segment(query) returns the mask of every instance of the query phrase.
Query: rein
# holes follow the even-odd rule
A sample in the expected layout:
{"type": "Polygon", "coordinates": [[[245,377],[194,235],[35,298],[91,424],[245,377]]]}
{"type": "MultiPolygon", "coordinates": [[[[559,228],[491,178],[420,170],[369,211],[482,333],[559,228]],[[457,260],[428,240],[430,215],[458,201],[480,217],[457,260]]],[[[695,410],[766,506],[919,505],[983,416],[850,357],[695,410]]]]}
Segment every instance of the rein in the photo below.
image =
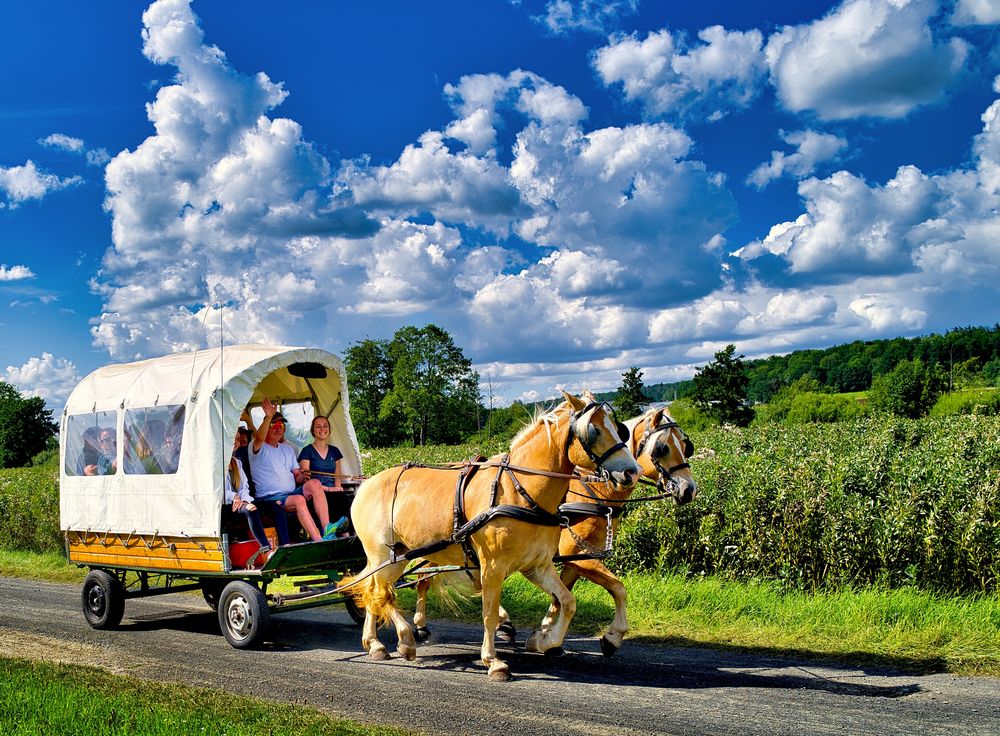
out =
{"type": "MultiPolygon", "coordinates": [[[[511,518],[542,526],[569,527],[569,520],[564,514],[550,512],[541,507],[519,481],[517,473],[560,479],[588,481],[604,481],[609,478],[602,466],[609,456],[628,446],[622,440],[599,456],[594,451],[589,437],[583,438],[576,427],[580,419],[604,404],[592,402],[579,411],[571,413],[564,451],[567,457],[574,438],[594,462],[602,476],[586,477],[576,472],[566,473],[523,467],[509,463],[509,454],[505,453],[500,460],[469,460],[461,463],[441,466],[412,463],[404,463],[396,481],[393,499],[394,506],[399,482],[405,472],[413,467],[460,472],[456,485],[453,513],[453,530],[450,536],[415,549],[406,549],[403,545],[395,544],[390,547],[390,557],[387,564],[404,560],[410,561],[442,550],[454,544],[461,545],[466,561],[466,568],[479,568],[479,561],[469,541],[470,536],[494,519],[500,517],[511,518]],[[496,467],[497,473],[491,487],[490,506],[474,518],[463,523],[466,485],[477,468],[496,467]],[[514,489],[528,505],[497,504],[499,486],[504,474],[508,477],[514,489]]],[[[609,407],[609,416],[614,416],[609,407]]]]}

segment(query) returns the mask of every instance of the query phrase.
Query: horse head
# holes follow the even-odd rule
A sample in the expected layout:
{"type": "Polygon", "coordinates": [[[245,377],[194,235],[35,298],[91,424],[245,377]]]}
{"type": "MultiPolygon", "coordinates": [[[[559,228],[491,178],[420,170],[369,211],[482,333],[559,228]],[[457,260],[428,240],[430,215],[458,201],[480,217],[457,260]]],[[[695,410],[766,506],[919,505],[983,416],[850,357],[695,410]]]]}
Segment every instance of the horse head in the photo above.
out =
{"type": "Polygon", "coordinates": [[[643,470],[644,476],[651,478],[656,477],[661,492],[669,493],[676,503],[683,505],[693,500],[698,493],[697,485],[692,476],[687,460],[694,452],[694,446],[691,440],[664,408],[650,409],[632,425],[630,433],[634,454],[643,470]]]}
{"type": "Polygon", "coordinates": [[[630,487],[635,484],[642,470],[633,456],[628,440],[628,429],[616,419],[613,409],[605,402],[598,402],[590,391],[586,391],[580,399],[563,391],[563,395],[569,405],[571,413],[567,441],[567,454],[571,462],[580,467],[595,469],[605,474],[615,486],[630,487]]]}

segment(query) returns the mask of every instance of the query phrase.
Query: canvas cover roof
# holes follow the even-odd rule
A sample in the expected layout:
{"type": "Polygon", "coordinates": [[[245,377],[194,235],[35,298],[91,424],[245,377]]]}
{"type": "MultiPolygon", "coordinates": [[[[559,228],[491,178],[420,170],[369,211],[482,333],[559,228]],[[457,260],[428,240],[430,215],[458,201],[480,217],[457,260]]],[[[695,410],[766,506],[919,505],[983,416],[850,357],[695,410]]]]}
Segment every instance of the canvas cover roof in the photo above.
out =
{"type": "MultiPolygon", "coordinates": [[[[346,377],[341,360],[330,352],[313,348],[243,344],[102,367],[84,378],[71,393],[60,421],[64,439],[69,416],[117,411],[117,435],[122,438],[124,414],[127,410],[170,405],[185,406],[181,452],[176,474],[134,475],[120,471],[112,475],[88,476],[67,474],[66,442],[61,443],[60,512],[62,530],[168,535],[219,536],[224,474],[232,451],[232,441],[245,406],[258,405],[264,397],[283,403],[309,400],[317,412],[330,418],[332,443],[343,452],[342,472],[359,475],[361,471],[360,453],[350,417],[346,377]]],[[[118,443],[119,467],[123,447],[118,443]]]]}

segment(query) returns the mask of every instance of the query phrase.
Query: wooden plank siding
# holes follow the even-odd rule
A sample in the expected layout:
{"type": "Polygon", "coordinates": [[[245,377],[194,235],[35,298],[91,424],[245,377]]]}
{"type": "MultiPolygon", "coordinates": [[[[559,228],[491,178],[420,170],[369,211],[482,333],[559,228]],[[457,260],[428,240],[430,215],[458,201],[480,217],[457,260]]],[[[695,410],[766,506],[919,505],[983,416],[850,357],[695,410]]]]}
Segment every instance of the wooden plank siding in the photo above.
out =
{"type": "Polygon", "coordinates": [[[66,533],[69,562],[76,564],[83,564],[96,567],[160,570],[167,572],[224,572],[224,559],[221,540],[211,537],[195,538],[151,536],[102,534],[70,531],[66,533]]]}

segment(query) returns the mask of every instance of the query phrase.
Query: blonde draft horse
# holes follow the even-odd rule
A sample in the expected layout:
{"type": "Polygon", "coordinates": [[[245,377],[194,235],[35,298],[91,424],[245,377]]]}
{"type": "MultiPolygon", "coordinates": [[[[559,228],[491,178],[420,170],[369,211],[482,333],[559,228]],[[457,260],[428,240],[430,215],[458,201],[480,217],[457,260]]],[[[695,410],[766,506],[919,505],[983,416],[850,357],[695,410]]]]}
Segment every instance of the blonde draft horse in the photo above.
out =
{"type": "MultiPolygon", "coordinates": [[[[597,512],[594,496],[612,510],[610,530],[613,538],[617,530],[622,509],[633,493],[634,487],[617,487],[609,483],[584,485],[574,479],[570,484],[568,501],[584,500],[583,506],[591,506],[595,511],[581,513],[572,511],[572,503],[563,506],[561,510],[570,520],[569,528],[564,528],[560,536],[558,554],[564,561],[560,580],[569,590],[582,576],[609,591],[615,603],[615,617],[600,641],[603,655],[610,657],[618,650],[628,629],[626,609],[627,593],[623,584],[594,553],[600,553],[607,549],[609,528],[607,517],[597,512]]],[[[629,446],[640,465],[643,477],[657,483],[657,488],[680,505],[691,502],[697,496],[697,485],[691,474],[687,459],[695,451],[692,442],[664,408],[657,408],[624,422],[629,432],[629,446]]],[[[429,587],[445,581],[427,577],[418,580],[416,609],[414,623],[420,642],[429,639],[431,634],[426,625],[426,598],[429,587]]],[[[500,641],[512,642],[517,634],[505,610],[500,608],[501,621],[497,636],[500,641]]],[[[543,628],[557,613],[553,607],[547,613],[543,628]]],[[[457,575],[449,575],[448,584],[461,583],[457,575]]]]}
{"type": "MultiPolygon", "coordinates": [[[[630,448],[640,465],[643,478],[657,483],[657,488],[668,494],[679,506],[688,503],[697,496],[697,486],[686,460],[695,452],[692,442],[665,409],[657,408],[625,422],[630,432],[630,448]]],[[[628,629],[626,610],[627,594],[625,587],[599,558],[566,559],[562,566],[561,581],[570,590],[582,576],[607,590],[615,602],[615,614],[611,624],[600,640],[603,656],[611,657],[618,650],[628,629]]],[[[604,549],[609,531],[606,517],[591,515],[570,515],[570,526],[562,531],[559,544],[559,557],[572,558],[595,549],[604,549]],[[582,546],[576,538],[584,540],[582,546]]],[[[607,498],[607,505],[613,509],[610,532],[613,539],[619,525],[620,513],[635,488],[615,488],[608,484],[588,485],[600,497],[607,498]]],[[[589,500],[587,490],[577,481],[572,481],[568,500],[589,500]]],[[[550,607],[546,620],[556,613],[550,607]]]]}
{"type": "Polygon", "coordinates": [[[529,636],[528,648],[540,652],[560,646],[576,607],[575,600],[561,581],[553,562],[559,543],[560,526],[550,524],[566,495],[573,467],[593,469],[600,467],[621,485],[633,485],[640,471],[606,404],[591,403],[563,392],[565,401],[515,436],[508,455],[491,458],[490,467],[511,466],[506,470],[482,467],[466,481],[464,493],[464,519],[460,517],[455,470],[404,466],[387,469],[366,480],[359,488],[352,507],[353,526],[367,554],[367,565],[355,579],[355,593],[366,612],[361,643],[372,659],[388,659],[385,647],[377,637],[377,623],[392,622],[398,635],[398,654],[410,661],[417,655],[413,629],[395,605],[395,583],[409,562],[400,552],[412,551],[436,564],[463,566],[478,560],[478,569],[470,571],[482,593],[484,633],[480,656],[492,681],[510,680],[509,666],[497,656],[495,644],[501,586],[509,575],[518,571],[552,598],[553,608],[547,626],[529,636]],[[526,512],[533,507],[536,520],[496,515],[467,535],[468,546],[453,543],[458,525],[498,507],[526,512]]]}

